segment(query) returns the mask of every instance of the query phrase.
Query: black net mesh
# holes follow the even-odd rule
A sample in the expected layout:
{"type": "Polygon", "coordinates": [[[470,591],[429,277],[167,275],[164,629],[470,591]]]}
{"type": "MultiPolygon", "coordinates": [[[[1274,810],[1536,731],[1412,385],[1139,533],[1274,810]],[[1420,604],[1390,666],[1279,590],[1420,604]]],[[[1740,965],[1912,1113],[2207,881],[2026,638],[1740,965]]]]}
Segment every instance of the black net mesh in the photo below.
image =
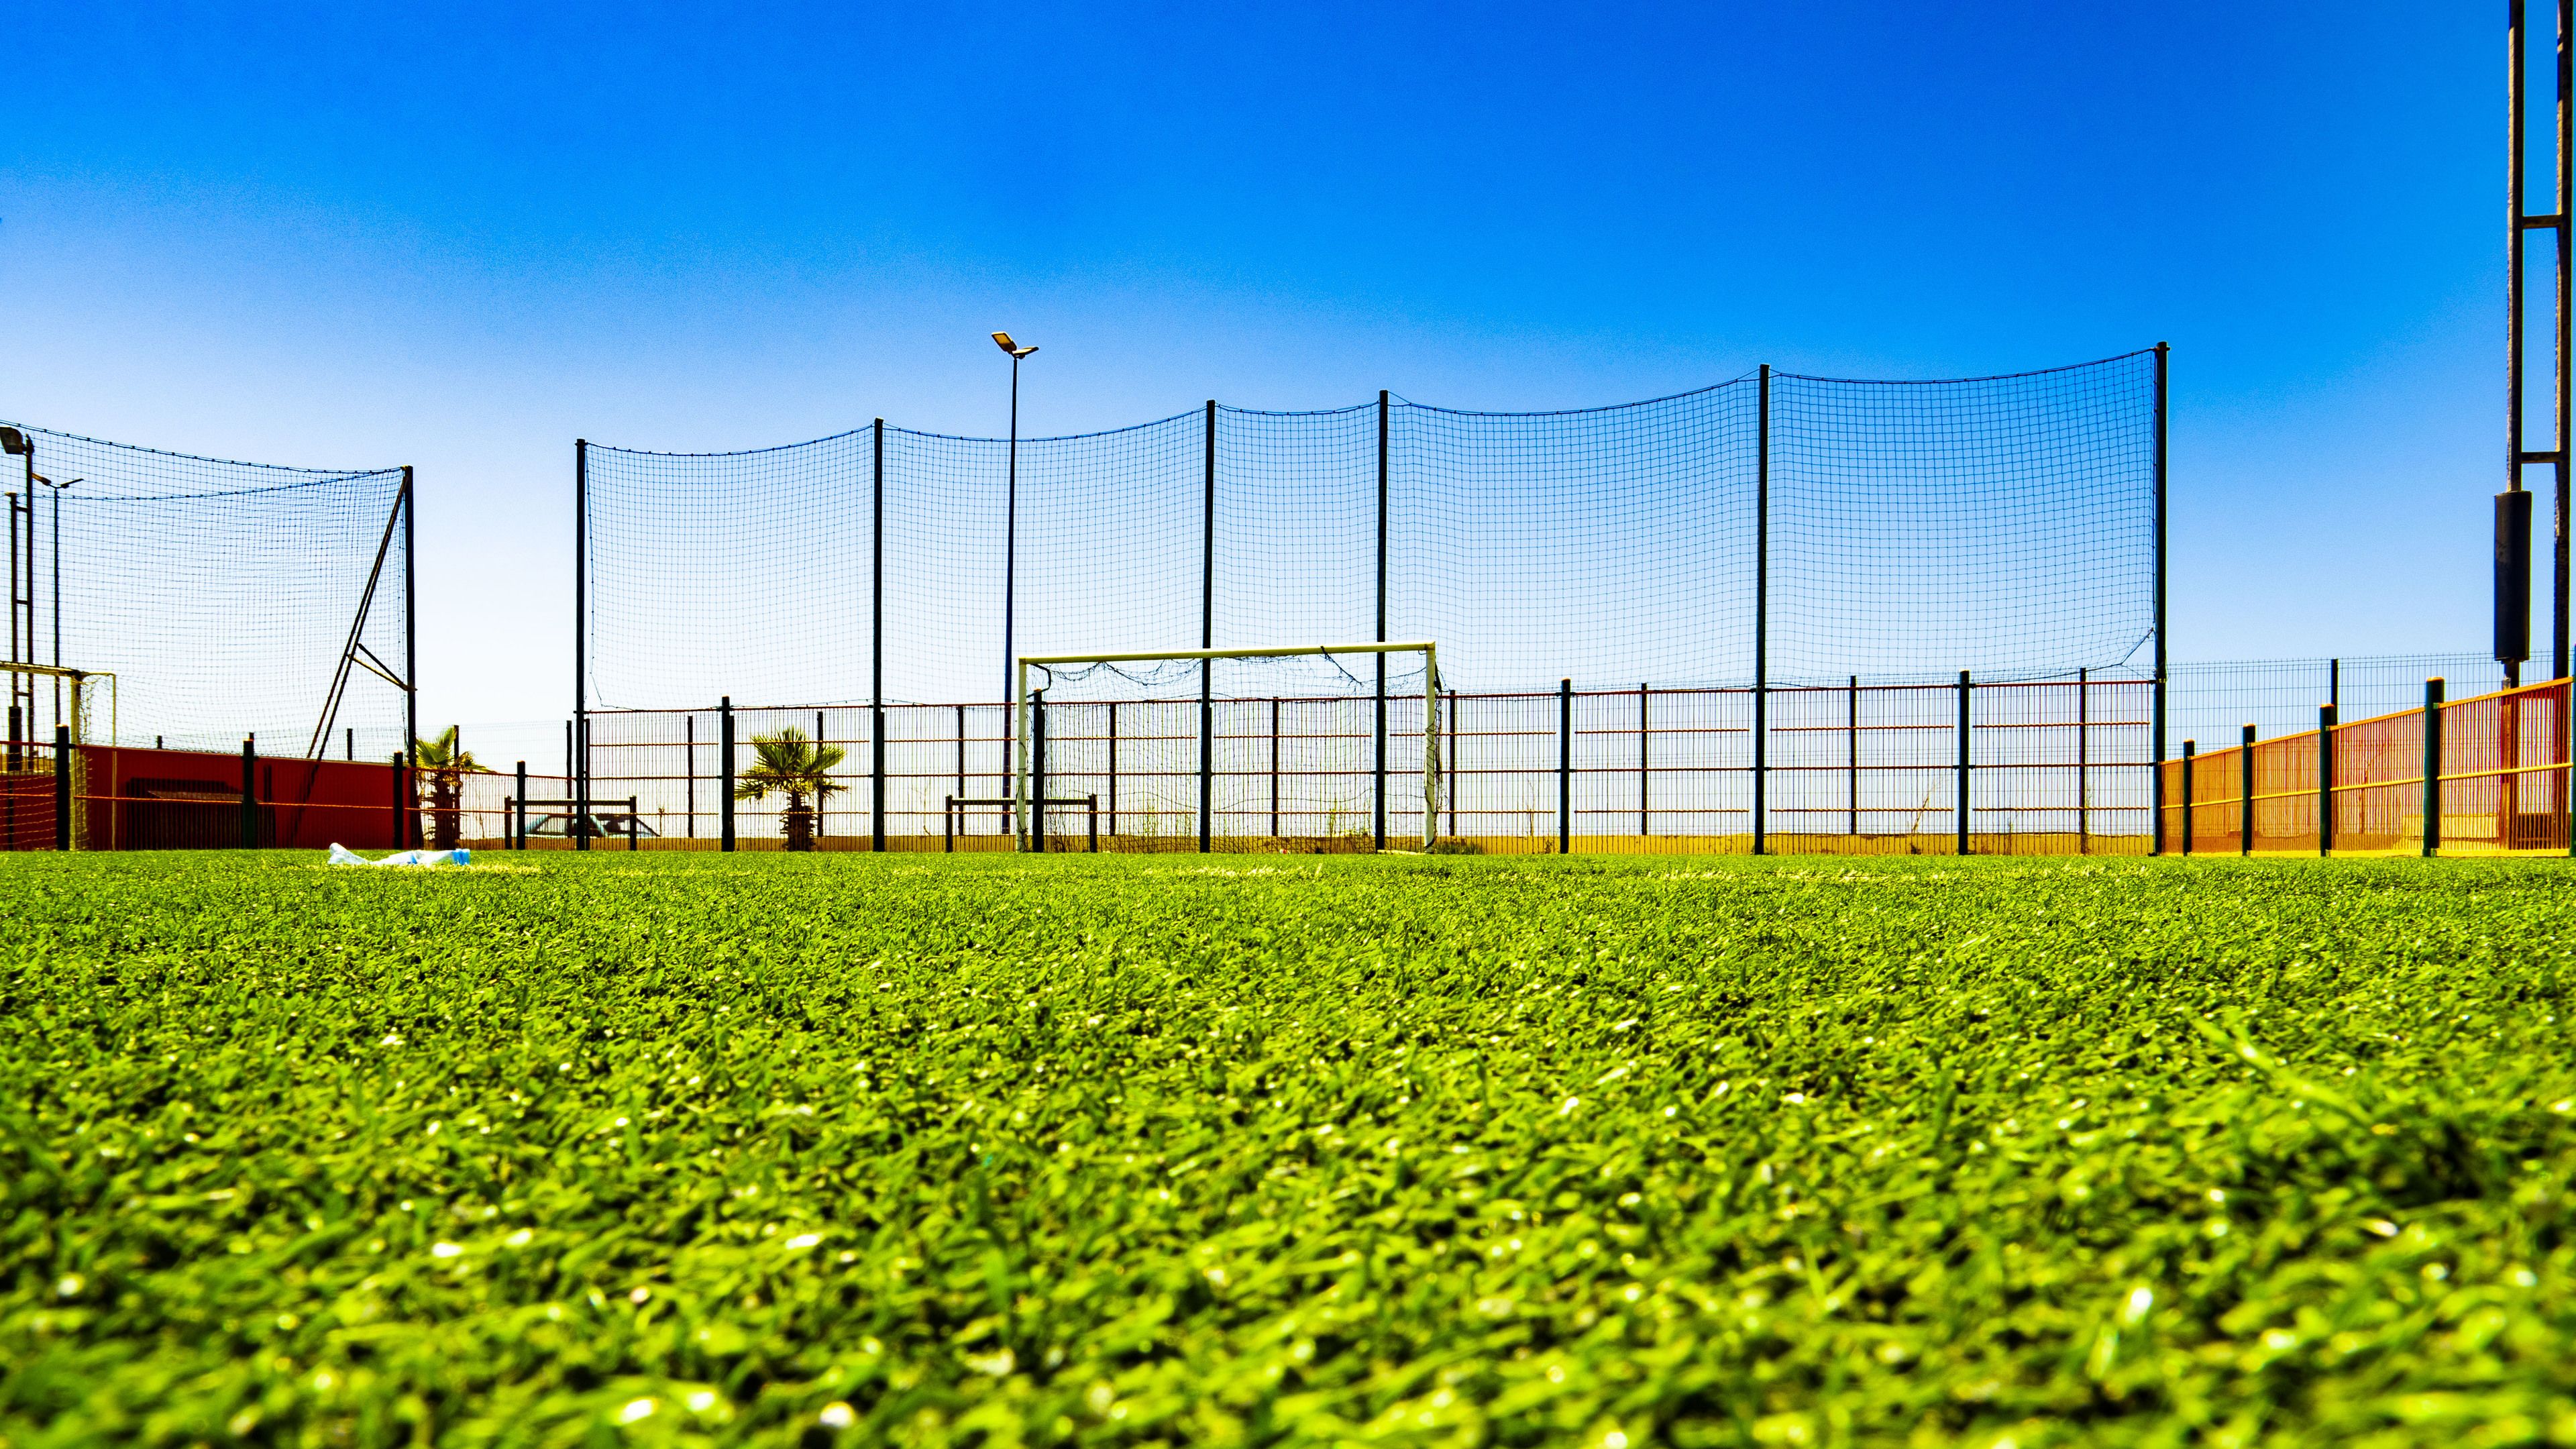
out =
{"type": "MultiPolygon", "coordinates": [[[[327,741],[315,738],[363,603],[357,643],[395,677],[406,677],[408,544],[396,507],[403,497],[404,471],[303,469],[188,456],[18,425],[35,440],[34,470],[61,488],[35,485],[34,540],[19,537],[20,634],[32,613],[35,638],[17,640],[18,657],[42,663],[63,665],[116,674],[114,734],[124,743],[229,750],[254,733],[264,754],[320,753],[383,760],[405,743],[404,691],[369,668],[353,668],[327,741]]],[[[27,487],[12,457],[11,489],[27,487]]],[[[49,734],[50,719],[41,707],[36,725],[49,734]]]]}
{"type": "MultiPolygon", "coordinates": [[[[1750,377],[1654,402],[1559,413],[1480,413],[1390,400],[1305,414],[1212,407],[1117,431],[1018,441],[1015,490],[1008,442],[882,429],[884,697],[890,702],[992,701],[1005,693],[1004,625],[1018,654],[1422,638],[1443,643],[1451,683],[1489,691],[1645,681],[1659,687],[1738,685],[1753,679],[1764,411],[1761,380],[1750,377]]],[[[2144,668],[2153,636],[2154,354],[2009,377],[1898,385],[1774,374],[1769,403],[1769,676],[1774,683],[1941,678],[1963,667],[1996,681],[2144,668]]],[[[594,705],[692,707],[715,700],[850,702],[871,699],[870,631],[876,555],[877,429],[789,447],[709,456],[589,449],[589,682],[594,705]]]]}
{"type": "Polygon", "coordinates": [[[1966,668],[1983,679],[2059,678],[2081,668],[2152,673],[2156,359],[2153,351],[2029,375],[1896,384],[1776,374],[1772,383],[1770,676],[1774,682],[1823,681],[1850,675],[1895,679],[1966,668]]]}

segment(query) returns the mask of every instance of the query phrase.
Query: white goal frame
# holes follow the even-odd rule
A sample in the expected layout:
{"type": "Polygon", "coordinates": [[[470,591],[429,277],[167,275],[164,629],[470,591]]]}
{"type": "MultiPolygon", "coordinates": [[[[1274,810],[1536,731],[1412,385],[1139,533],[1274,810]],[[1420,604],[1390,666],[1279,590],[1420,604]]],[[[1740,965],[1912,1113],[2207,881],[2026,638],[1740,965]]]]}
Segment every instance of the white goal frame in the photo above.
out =
{"type": "Polygon", "coordinates": [[[1030,791],[1029,670],[1049,666],[1265,658],[1418,653],[1424,655],[1423,808],[1422,849],[1428,852],[1438,840],[1438,798],[1440,787],[1438,707],[1441,690],[1436,641],[1412,641],[1250,648],[1060,654],[1017,657],[1014,662],[1012,823],[1016,850],[1031,849],[1027,813],[1030,791]]]}

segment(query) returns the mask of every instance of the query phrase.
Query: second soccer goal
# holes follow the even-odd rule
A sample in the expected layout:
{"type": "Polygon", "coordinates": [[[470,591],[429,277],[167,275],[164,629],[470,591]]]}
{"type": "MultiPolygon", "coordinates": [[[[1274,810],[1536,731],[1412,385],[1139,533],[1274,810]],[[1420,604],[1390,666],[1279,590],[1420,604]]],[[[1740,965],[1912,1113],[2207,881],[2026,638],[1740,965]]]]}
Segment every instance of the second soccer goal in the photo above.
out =
{"type": "MultiPolygon", "coordinates": [[[[1254,699],[1276,702],[1286,696],[1373,708],[1368,728],[1366,765],[1338,771],[1342,778],[1365,774],[1375,840],[1386,840],[1389,774],[1412,774],[1405,761],[1417,742],[1397,735],[1389,703],[1419,704],[1420,841],[1426,852],[1436,844],[1443,786],[1440,752],[1441,679],[1436,642],[1409,641],[1226,649],[1088,652],[1021,656],[1015,662],[1011,815],[1019,849],[1045,849],[1050,809],[1074,807],[1098,814],[1096,799],[1057,798],[1050,770],[1047,720],[1063,702],[1059,690],[1072,689],[1087,705],[1122,699],[1157,702],[1166,711],[1196,699],[1196,742],[1184,768],[1156,772],[1166,783],[1194,787],[1195,801],[1170,801],[1195,827],[1201,851],[1213,847],[1221,818],[1248,812],[1222,808],[1217,796],[1219,778],[1236,780],[1243,772],[1220,767],[1218,707],[1254,699]]],[[[1270,727],[1270,836],[1284,838],[1278,794],[1280,730],[1270,727]]],[[[1323,835],[1350,838],[1338,807],[1327,812],[1323,835]]],[[[1110,779],[1118,778],[1112,743],[1110,779]]]]}

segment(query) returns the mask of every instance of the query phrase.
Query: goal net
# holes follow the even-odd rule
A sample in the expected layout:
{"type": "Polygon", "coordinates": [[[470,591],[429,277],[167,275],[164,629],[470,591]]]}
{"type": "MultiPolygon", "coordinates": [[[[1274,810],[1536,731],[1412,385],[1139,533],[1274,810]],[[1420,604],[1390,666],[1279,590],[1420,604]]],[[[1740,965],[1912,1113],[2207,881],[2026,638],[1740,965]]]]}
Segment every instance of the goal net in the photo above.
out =
{"type": "Polygon", "coordinates": [[[1445,780],[1442,759],[1442,684],[1437,643],[1414,642],[1032,655],[1015,660],[1012,733],[1013,789],[1002,807],[1023,851],[1064,844],[1058,833],[1081,834],[1105,811],[1114,837],[1195,837],[1202,848],[1242,848],[1247,841],[1314,850],[1384,848],[1392,838],[1437,844],[1445,780]]]}

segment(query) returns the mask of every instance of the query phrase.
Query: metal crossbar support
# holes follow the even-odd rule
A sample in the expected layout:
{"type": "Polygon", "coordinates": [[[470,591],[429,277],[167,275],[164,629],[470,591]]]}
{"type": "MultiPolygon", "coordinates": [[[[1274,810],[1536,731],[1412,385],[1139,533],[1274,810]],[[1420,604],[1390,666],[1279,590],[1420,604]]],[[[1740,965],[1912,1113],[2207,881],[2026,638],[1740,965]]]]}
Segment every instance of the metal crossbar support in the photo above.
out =
{"type": "MultiPolygon", "coordinates": [[[[1013,713],[1004,745],[1006,753],[1017,750],[1011,773],[1011,794],[988,802],[1006,806],[1006,817],[1024,818],[1019,803],[1030,798],[1031,734],[1029,670],[1061,665],[1160,662],[1238,658],[1326,657],[1349,654],[1377,654],[1382,681],[1386,654],[1420,653],[1425,657],[1422,777],[1423,784],[1422,841],[1426,852],[1436,843],[1438,830],[1437,800],[1440,781],[1438,696],[1440,688],[1437,643],[1432,641],[1382,642],[1254,648],[1085,653],[1019,657],[1014,663],[1013,713]]],[[[1024,848],[1026,833],[1013,831],[1024,848]]],[[[1383,769],[1382,727],[1379,769],[1383,769]]],[[[1384,791],[1377,791],[1382,813],[1384,791]]]]}
{"type": "MultiPolygon", "coordinates": [[[[952,794],[943,797],[943,852],[953,853],[965,810],[969,807],[1017,807],[1021,802],[1009,796],[989,797],[966,797],[952,794]]],[[[1047,809],[1080,806],[1088,812],[1088,852],[1097,853],[1099,849],[1100,800],[1097,792],[1080,797],[1051,797],[1035,802],[1035,814],[1042,814],[1047,809]]]]}

